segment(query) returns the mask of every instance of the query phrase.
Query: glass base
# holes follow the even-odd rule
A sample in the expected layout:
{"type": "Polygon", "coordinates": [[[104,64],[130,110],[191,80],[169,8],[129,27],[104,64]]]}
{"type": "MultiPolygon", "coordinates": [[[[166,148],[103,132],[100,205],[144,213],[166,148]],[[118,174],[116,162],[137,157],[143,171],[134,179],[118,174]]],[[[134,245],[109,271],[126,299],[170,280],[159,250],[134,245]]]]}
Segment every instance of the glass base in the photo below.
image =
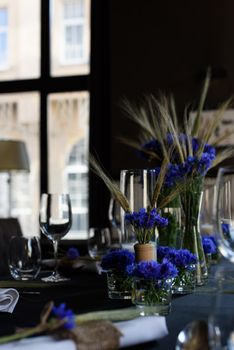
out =
{"type": "Polygon", "coordinates": [[[111,299],[120,299],[131,300],[131,293],[130,293],[126,291],[127,292],[115,291],[109,290],[108,293],[108,297],[111,299]]]}
{"type": "Polygon", "coordinates": [[[195,289],[195,286],[173,286],[172,289],[172,294],[175,295],[180,295],[193,293],[195,289]]]}
{"type": "Polygon", "coordinates": [[[140,309],[140,316],[165,316],[169,314],[171,310],[171,304],[158,304],[156,305],[136,305],[136,307],[140,309]]]}
{"type": "Polygon", "coordinates": [[[57,273],[58,274],[53,274],[47,277],[42,278],[41,280],[45,282],[50,282],[54,283],[68,281],[70,280],[70,278],[64,277],[57,273]]]}

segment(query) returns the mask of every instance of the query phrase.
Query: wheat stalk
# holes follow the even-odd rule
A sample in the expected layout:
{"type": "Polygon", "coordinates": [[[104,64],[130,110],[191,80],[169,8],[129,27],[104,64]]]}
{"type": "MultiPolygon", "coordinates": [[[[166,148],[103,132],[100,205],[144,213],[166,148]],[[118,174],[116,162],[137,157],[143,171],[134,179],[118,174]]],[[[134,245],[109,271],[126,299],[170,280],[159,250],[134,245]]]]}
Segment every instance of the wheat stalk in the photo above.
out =
{"type": "Polygon", "coordinates": [[[107,175],[105,171],[92,154],[90,154],[89,157],[89,162],[91,166],[91,170],[102,179],[105,184],[109,190],[114,199],[116,199],[125,212],[129,212],[130,210],[130,205],[128,200],[124,194],[121,191],[118,186],[115,182],[111,177],[107,175]]]}
{"type": "Polygon", "coordinates": [[[200,98],[197,112],[196,117],[193,124],[192,132],[192,136],[196,137],[197,135],[198,137],[198,132],[201,119],[201,113],[204,107],[204,105],[207,95],[210,83],[211,77],[211,72],[210,68],[208,68],[202,91],[201,96],[200,98]]]}

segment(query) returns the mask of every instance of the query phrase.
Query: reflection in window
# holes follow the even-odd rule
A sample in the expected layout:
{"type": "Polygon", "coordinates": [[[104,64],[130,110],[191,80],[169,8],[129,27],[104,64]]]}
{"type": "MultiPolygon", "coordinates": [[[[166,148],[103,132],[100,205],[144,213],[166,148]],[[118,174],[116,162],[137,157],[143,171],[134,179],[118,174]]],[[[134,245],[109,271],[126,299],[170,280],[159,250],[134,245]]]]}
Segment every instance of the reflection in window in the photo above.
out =
{"type": "Polygon", "coordinates": [[[7,8],[0,8],[0,69],[6,67],[8,58],[8,15],[7,8]]]}
{"type": "Polygon", "coordinates": [[[88,144],[89,122],[89,96],[88,92],[75,92],[71,93],[58,93],[49,95],[49,122],[48,126],[49,160],[49,192],[67,192],[70,194],[72,203],[73,223],[71,231],[66,235],[65,239],[78,239],[87,238],[88,218],[88,168],[87,164],[88,144]]]}

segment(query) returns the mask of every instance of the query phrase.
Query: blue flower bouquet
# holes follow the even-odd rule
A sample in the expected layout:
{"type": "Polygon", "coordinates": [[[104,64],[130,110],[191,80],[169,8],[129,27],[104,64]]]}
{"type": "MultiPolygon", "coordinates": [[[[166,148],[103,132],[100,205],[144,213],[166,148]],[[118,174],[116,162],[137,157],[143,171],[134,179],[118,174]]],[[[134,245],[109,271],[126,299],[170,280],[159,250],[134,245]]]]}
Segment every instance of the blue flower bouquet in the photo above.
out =
{"type": "Polygon", "coordinates": [[[142,261],[135,265],[129,265],[127,269],[129,274],[129,275],[133,277],[133,282],[132,301],[135,305],[141,309],[141,315],[145,316],[150,315],[166,315],[170,312],[171,308],[172,280],[176,277],[178,273],[177,269],[171,262],[167,262],[159,263],[155,261],[142,261]]]}
{"type": "Polygon", "coordinates": [[[107,272],[107,279],[108,295],[110,299],[131,299],[132,283],[132,278],[127,271],[127,267],[135,262],[135,254],[124,249],[120,249],[118,250],[113,250],[103,257],[101,264],[102,269],[107,272]]]}
{"type": "Polygon", "coordinates": [[[161,261],[168,261],[175,265],[178,271],[178,275],[173,279],[172,290],[172,294],[185,294],[193,292],[196,284],[196,268],[197,260],[196,256],[186,249],[181,249],[177,250],[169,247],[160,246],[157,250],[158,260],[161,261]]]}

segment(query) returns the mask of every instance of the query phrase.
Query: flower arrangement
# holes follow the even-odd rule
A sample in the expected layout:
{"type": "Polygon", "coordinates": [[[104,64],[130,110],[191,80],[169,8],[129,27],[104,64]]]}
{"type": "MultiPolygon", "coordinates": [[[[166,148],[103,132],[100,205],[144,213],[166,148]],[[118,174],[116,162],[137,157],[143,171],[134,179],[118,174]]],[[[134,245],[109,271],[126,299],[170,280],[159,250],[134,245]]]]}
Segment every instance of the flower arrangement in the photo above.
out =
{"type": "Polygon", "coordinates": [[[131,276],[138,277],[142,278],[146,280],[163,280],[177,276],[178,272],[177,267],[176,269],[175,265],[168,261],[163,261],[165,262],[160,263],[153,261],[143,261],[133,265],[129,265],[127,268],[128,274],[131,276]]]}
{"type": "Polygon", "coordinates": [[[168,224],[168,220],[160,215],[157,211],[156,208],[153,209],[148,212],[144,207],[137,212],[129,213],[125,213],[125,219],[126,223],[130,223],[133,227],[136,234],[137,241],[141,244],[144,244],[149,242],[154,234],[155,228],[158,227],[166,227],[168,224]]]}
{"type": "Polygon", "coordinates": [[[125,249],[119,249],[111,251],[102,258],[101,265],[102,269],[107,272],[107,278],[108,294],[109,298],[114,299],[131,299],[132,279],[129,275],[127,271],[128,266],[134,264],[135,260],[135,254],[125,249]]]}
{"type": "MultiPolygon", "coordinates": [[[[152,95],[146,96],[140,104],[132,103],[126,100],[123,101],[123,108],[127,116],[138,125],[140,132],[139,136],[137,140],[129,140],[121,139],[126,143],[132,147],[136,148],[138,152],[151,162],[156,169],[161,172],[162,162],[167,161],[167,170],[164,177],[164,181],[161,190],[161,194],[170,192],[173,188],[179,184],[184,184],[180,194],[180,200],[183,214],[182,221],[182,229],[177,231],[181,234],[180,241],[180,247],[188,249],[197,256],[198,260],[197,267],[197,285],[203,285],[207,277],[207,271],[204,252],[202,244],[198,225],[199,207],[200,197],[203,186],[203,180],[208,170],[220,163],[220,162],[234,154],[233,148],[217,149],[217,144],[234,132],[234,129],[218,138],[215,137],[215,131],[221,120],[223,113],[231,104],[231,99],[224,102],[210,120],[203,119],[202,114],[209,87],[211,76],[210,70],[208,70],[204,84],[196,113],[188,113],[188,107],[184,113],[183,122],[179,121],[176,111],[174,99],[171,97],[162,96],[158,99],[152,95]]],[[[168,232],[172,231],[169,223],[168,228],[168,232]]]]}
{"type": "Polygon", "coordinates": [[[142,261],[137,264],[128,266],[127,270],[128,270],[129,275],[134,277],[133,282],[132,302],[138,307],[143,309],[142,314],[147,315],[155,314],[160,315],[165,315],[170,312],[171,298],[171,290],[173,278],[177,276],[178,272],[177,268],[169,261],[165,261],[161,263],[154,261],[142,261]]]}
{"type": "Polygon", "coordinates": [[[103,257],[102,261],[101,262],[101,266],[103,270],[113,270],[122,274],[126,275],[127,273],[127,267],[128,265],[132,265],[135,261],[135,257],[134,253],[127,251],[129,250],[123,249],[118,249],[120,250],[115,250],[111,251],[103,257]]]}
{"type": "Polygon", "coordinates": [[[203,236],[202,238],[202,242],[205,254],[216,254],[217,252],[217,247],[213,238],[208,236],[203,236]]]}
{"type": "MultiPolygon", "coordinates": [[[[167,169],[167,160],[163,161],[158,175],[157,180],[153,189],[151,198],[149,200],[149,204],[147,208],[140,208],[139,212],[133,212],[130,206],[129,201],[126,196],[122,193],[120,189],[117,185],[106,173],[101,166],[94,157],[90,154],[90,159],[91,169],[103,180],[110,192],[113,198],[116,199],[125,212],[125,218],[126,222],[130,223],[135,230],[136,238],[137,242],[144,245],[149,243],[154,233],[156,227],[163,227],[167,225],[167,219],[164,219],[159,213],[162,206],[171,201],[176,197],[181,190],[181,186],[175,186],[173,190],[169,195],[163,198],[162,203],[160,200],[160,195],[165,176],[167,169]]],[[[137,254],[137,261],[146,259],[140,258],[140,254],[137,254]]],[[[152,259],[154,255],[151,254],[148,260],[152,259]]],[[[154,253],[155,255],[155,249],[153,249],[154,253]]]]}
{"type": "Polygon", "coordinates": [[[158,99],[152,95],[146,96],[139,104],[133,103],[125,99],[123,102],[122,107],[127,117],[138,125],[140,132],[139,137],[136,141],[122,138],[125,143],[137,149],[144,158],[154,163],[154,167],[158,165],[161,166],[163,159],[167,158],[169,165],[169,171],[173,172],[180,177],[188,176],[192,177],[202,175],[203,177],[209,169],[233,154],[233,149],[217,150],[216,147],[220,142],[232,134],[234,130],[231,130],[218,138],[214,136],[216,129],[220,123],[224,112],[232,104],[232,99],[225,101],[211,119],[208,121],[203,118],[202,113],[207,96],[211,77],[211,72],[209,68],[206,77],[198,105],[197,112],[188,114],[188,107],[184,113],[183,123],[179,122],[173,97],[162,96],[158,99]]]}
{"type": "Polygon", "coordinates": [[[192,292],[195,286],[195,273],[197,261],[197,257],[186,249],[179,249],[177,250],[169,247],[159,246],[157,250],[158,261],[168,261],[175,265],[178,271],[178,275],[176,277],[173,281],[172,294],[183,294],[187,293],[192,292]]]}
{"type": "Polygon", "coordinates": [[[218,250],[217,248],[217,244],[216,240],[214,236],[210,235],[211,236],[202,236],[202,242],[207,264],[208,268],[210,267],[211,263],[216,263],[219,258],[218,250]]]}

